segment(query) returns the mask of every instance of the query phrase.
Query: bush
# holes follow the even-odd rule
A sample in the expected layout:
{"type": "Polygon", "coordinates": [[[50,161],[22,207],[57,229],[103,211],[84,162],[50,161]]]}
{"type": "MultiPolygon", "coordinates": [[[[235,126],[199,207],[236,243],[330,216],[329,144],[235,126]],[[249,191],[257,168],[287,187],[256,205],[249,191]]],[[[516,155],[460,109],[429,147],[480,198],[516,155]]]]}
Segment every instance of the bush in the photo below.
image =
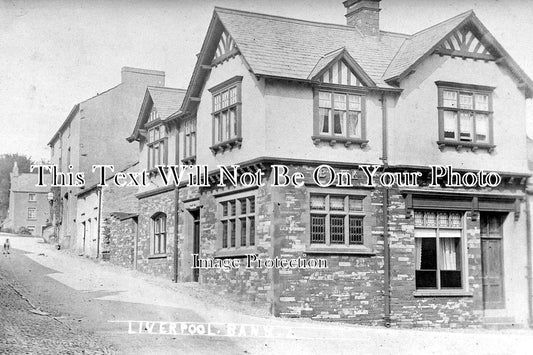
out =
{"type": "Polygon", "coordinates": [[[18,234],[27,235],[31,235],[32,233],[28,228],[24,227],[20,227],[18,231],[18,234]]]}

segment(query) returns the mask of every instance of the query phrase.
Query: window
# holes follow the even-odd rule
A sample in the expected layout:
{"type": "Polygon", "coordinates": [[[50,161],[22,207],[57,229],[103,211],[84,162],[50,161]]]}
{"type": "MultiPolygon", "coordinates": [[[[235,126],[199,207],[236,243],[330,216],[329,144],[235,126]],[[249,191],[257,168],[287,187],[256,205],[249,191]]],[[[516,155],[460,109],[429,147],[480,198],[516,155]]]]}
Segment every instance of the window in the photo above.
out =
{"type": "Polygon", "coordinates": [[[503,232],[503,224],[504,218],[502,214],[490,213],[481,214],[480,222],[481,238],[502,238],[503,232]]]}
{"type": "Polygon", "coordinates": [[[213,120],[213,145],[211,149],[215,154],[219,151],[223,151],[228,148],[231,149],[235,146],[239,146],[242,140],[241,133],[241,85],[242,77],[237,76],[211,89],[213,96],[213,110],[212,114],[213,120]]]}
{"type": "Polygon", "coordinates": [[[490,149],[493,147],[492,126],[492,92],[493,88],[470,85],[437,82],[439,95],[439,145],[441,149],[446,145],[473,147],[474,150],[480,147],[485,147],[490,149]]]}
{"type": "Polygon", "coordinates": [[[151,246],[151,250],[153,255],[157,255],[166,254],[166,246],[167,242],[166,237],[167,236],[166,229],[166,215],[163,213],[158,213],[152,217],[153,231],[153,236],[151,246]]]}
{"type": "Polygon", "coordinates": [[[184,157],[183,162],[186,163],[194,164],[194,159],[196,155],[196,120],[194,119],[185,122],[184,127],[184,148],[183,146],[184,151],[183,155],[184,157]]]}
{"type": "Polygon", "coordinates": [[[35,220],[36,218],[36,208],[28,208],[27,213],[27,219],[30,220],[35,220]]]}
{"type": "Polygon", "coordinates": [[[153,106],[150,113],[148,120],[148,122],[151,122],[156,120],[160,118],[160,116],[155,107],[156,106],[153,106]]]}
{"type": "Polygon", "coordinates": [[[221,218],[220,218],[222,242],[222,248],[230,248],[251,246],[255,246],[255,232],[256,228],[255,219],[255,196],[246,196],[227,200],[220,202],[220,210],[221,218]]]}
{"type": "Polygon", "coordinates": [[[417,289],[459,289],[463,287],[463,263],[462,230],[463,226],[462,213],[456,212],[424,211],[415,211],[415,276],[417,289]]]}
{"type": "Polygon", "coordinates": [[[311,194],[310,199],[310,219],[311,232],[310,243],[321,245],[353,245],[364,244],[364,211],[363,204],[364,196],[355,196],[324,194],[311,194]]]}
{"type": "Polygon", "coordinates": [[[35,202],[36,200],[36,194],[34,193],[29,193],[28,196],[28,201],[31,202],[35,202]]]}
{"type": "Polygon", "coordinates": [[[167,160],[166,142],[167,142],[165,127],[161,125],[148,129],[148,141],[147,145],[148,155],[148,170],[155,169],[159,165],[166,164],[167,160]]]}
{"type": "Polygon", "coordinates": [[[71,163],[71,147],[68,147],[67,154],[67,169],[68,169],[71,163]]]}

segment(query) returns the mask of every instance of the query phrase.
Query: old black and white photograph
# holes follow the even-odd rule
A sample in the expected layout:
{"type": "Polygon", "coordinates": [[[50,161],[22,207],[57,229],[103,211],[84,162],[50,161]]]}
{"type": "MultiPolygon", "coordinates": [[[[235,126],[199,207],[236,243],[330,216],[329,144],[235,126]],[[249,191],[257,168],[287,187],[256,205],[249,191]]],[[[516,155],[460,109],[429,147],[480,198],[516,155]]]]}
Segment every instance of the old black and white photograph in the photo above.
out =
{"type": "Polygon", "coordinates": [[[533,346],[533,2],[525,0],[201,0],[0,0],[0,321],[0,354],[531,354],[533,346]]]}

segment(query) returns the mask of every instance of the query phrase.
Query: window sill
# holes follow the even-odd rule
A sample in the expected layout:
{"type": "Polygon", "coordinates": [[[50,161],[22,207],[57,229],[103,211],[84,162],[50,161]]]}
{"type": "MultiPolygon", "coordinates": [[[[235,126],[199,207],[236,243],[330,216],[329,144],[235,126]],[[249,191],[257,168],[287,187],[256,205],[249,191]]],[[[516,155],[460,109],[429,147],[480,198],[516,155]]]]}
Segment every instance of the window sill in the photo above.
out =
{"type": "Polygon", "coordinates": [[[355,255],[370,256],[374,256],[377,254],[373,250],[363,245],[356,245],[347,247],[339,246],[308,246],[304,253],[309,254],[319,254],[342,255],[355,255]]]}
{"type": "Polygon", "coordinates": [[[454,141],[438,140],[437,143],[440,150],[443,151],[446,146],[455,147],[456,150],[459,151],[463,148],[467,149],[471,149],[474,152],[479,149],[486,149],[489,153],[493,152],[496,146],[491,144],[486,143],[482,143],[460,142],[454,141]]]}
{"type": "Polygon", "coordinates": [[[413,294],[413,296],[418,297],[473,297],[473,292],[469,291],[461,290],[444,290],[440,289],[442,290],[416,290],[413,294]]]}
{"type": "Polygon", "coordinates": [[[325,136],[312,136],[313,144],[317,145],[322,142],[329,142],[330,145],[333,146],[337,144],[344,144],[347,148],[351,145],[358,145],[362,148],[365,148],[368,144],[368,140],[352,138],[341,137],[325,136]]]}
{"type": "Polygon", "coordinates": [[[226,151],[227,150],[231,151],[234,147],[240,148],[242,144],[242,139],[243,138],[239,137],[238,138],[234,138],[227,141],[216,144],[210,147],[210,151],[211,150],[213,154],[222,153],[226,151]]]}
{"type": "Polygon", "coordinates": [[[150,255],[149,254],[148,259],[165,259],[167,258],[167,254],[155,254],[154,255],[150,255]]]}
{"type": "Polygon", "coordinates": [[[214,254],[214,258],[224,259],[227,258],[241,258],[245,257],[250,254],[257,254],[258,252],[257,247],[253,246],[248,247],[226,248],[225,248],[217,250],[214,254]]]}
{"type": "Polygon", "coordinates": [[[195,155],[188,157],[181,160],[182,163],[186,165],[195,165],[196,161],[196,155],[195,155]]]}

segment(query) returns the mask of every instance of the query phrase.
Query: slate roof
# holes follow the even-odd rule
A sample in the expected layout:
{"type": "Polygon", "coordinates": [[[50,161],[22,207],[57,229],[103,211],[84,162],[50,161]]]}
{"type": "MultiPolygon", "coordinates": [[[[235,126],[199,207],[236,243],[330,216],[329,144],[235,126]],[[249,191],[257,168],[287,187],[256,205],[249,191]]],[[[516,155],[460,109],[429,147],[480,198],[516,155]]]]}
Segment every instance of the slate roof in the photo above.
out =
{"type": "Polygon", "coordinates": [[[185,95],[186,90],[172,88],[148,86],[147,89],[153,102],[157,110],[160,115],[161,119],[165,119],[177,111],[178,111],[185,95]]]}
{"type": "Polygon", "coordinates": [[[470,16],[474,14],[473,11],[468,11],[419,32],[406,39],[384,74],[384,79],[389,79],[399,75],[416,63],[417,60],[425,55],[436,44],[445,37],[470,16]]]}
{"type": "Polygon", "coordinates": [[[397,52],[408,36],[401,34],[381,32],[379,36],[363,36],[357,28],[350,26],[321,23],[227,9],[216,7],[215,11],[223,25],[230,34],[255,74],[306,80],[321,58],[327,54],[344,46],[349,53],[377,85],[383,87],[389,87],[382,77],[397,52]]]}
{"type": "Polygon", "coordinates": [[[13,192],[27,192],[46,193],[50,192],[51,176],[50,174],[45,174],[43,177],[43,181],[48,186],[39,187],[35,186],[38,182],[38,174],[27,173],[23,173],[16,177],[11,176],[11,185],[10,190],[13,192]]]}

